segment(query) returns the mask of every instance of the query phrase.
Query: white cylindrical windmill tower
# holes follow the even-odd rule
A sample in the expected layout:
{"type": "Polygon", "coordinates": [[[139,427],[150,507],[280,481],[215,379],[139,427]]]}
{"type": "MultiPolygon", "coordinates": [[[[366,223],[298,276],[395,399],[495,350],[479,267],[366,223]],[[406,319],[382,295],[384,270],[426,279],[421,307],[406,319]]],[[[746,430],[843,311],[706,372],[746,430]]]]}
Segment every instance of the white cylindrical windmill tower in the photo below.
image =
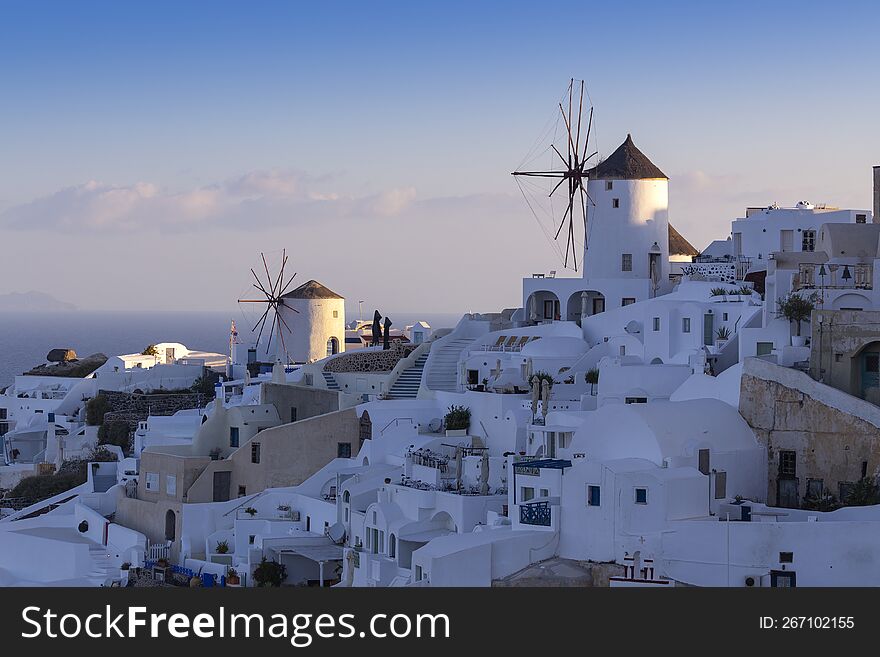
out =
{"type": "Polygon", "coordinates": [[[282,296],[278,311],[284,319],[282,331],[284,348],[291,361],[299,363],[311,362],[345,350],[345,311],[344,298],[315,280],[309,281],[282,296]]]}
{"type": "Polygon", "coordinates": [[[613,294],[607,306],[613,308],[625,299],[643,300],[668,291],[669,265],[668,177],[634,145],[631,135],[608,157],[590,171],[587,186],[589,197],[583,273],[584,278],[593,281],[620,281],[604,288],[613,294]]]}

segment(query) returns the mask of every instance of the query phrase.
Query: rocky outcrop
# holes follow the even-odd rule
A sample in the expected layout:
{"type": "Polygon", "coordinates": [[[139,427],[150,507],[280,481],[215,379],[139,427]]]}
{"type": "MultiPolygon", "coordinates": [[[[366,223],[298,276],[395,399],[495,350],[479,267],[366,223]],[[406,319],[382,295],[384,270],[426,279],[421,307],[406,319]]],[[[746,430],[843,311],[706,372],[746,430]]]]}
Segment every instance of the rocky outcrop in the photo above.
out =
{"type": "Polygon", "coordinates": [[[46,357],[46,360],[51,363],[69,362],[77,360],[77,353],[72,349],[66,348],[57,348],[50,350],[46,357]]]}
{"type": "MultiPolygon", "coordinates": [[[[24,375],[39,376],[50,376],[61,377],[84,378],[99,368],[108,360],[107,356],[101,353],[96,353],[81,359],[60,361],[52,364],[45,364],[37,366],[28,371],[24,372],[24,375]]],[[[50,357],[55,351],[69,351],[73,354],[72,350],[53,350],[49,353],[50,357]]]]}

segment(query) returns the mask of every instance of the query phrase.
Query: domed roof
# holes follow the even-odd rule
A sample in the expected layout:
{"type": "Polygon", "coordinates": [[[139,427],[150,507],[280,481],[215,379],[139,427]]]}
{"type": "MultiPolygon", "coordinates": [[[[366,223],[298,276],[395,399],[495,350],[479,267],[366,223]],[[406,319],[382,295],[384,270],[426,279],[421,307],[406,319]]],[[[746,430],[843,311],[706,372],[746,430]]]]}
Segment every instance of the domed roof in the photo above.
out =
{"type": "Polygon", "coordinates": [[[629,133],[626,140],[608,157],[588,171],[590,179],[621,179],[625,180],[652,179],[669,179],[666,175],[643,154],[634,144],[629,133]]]}
{"type": "Polygon", "coordinates": [[[282,298],[293,299],[342,299],[344,298],[315,280],[310,280],[291,291],[283,295],[282,298]]]}

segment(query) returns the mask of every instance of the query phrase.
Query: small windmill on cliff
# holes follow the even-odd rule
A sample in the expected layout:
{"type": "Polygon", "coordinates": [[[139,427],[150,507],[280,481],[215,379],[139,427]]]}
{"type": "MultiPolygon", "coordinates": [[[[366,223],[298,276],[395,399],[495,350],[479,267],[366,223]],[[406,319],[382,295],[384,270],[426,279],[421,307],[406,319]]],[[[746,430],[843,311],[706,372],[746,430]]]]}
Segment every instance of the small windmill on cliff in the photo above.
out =
{"type": "Polygon", "coordinates": [[[271,274],[265,254],[261,252],[263,270],[259,276],[254,268],[250,269],[254,279],[252,287],[259,292],[256,298],[246,298],[237,300],[243,304],[265,304],[265,310],[252,328],[252,332],[256,332],[258,327],[257,348],[271,314],[271,323],[267,336],[265,354],[269,354],[274,333],[276,340],[276,361],[280,361],[283,357],[288,363],[290,360],[284,338],[284,328],[289,334],[291,330],[282,313],[282,308],[298,313],[299,311],[285,304],[283,296],[288,291],[296,273],[285,279],[285,269],[288,261],[287,250],[283,250],[279,269],[277,275],[271,274]],[[260,278],[265,272],[265,279],[260,278]]]}
{"type": "Polygon", "coordinates": [[[558,113],[518,169],[512,173],[530,209],[548,237],[552,234],[555,243],[564,232],[565,236],[564,266],[577,270],[578,234],[583,229],[581,247],[586,240],[587,228],[587,205],[592,203],[586,184],[593,159],[598,155],[591,142],[593,127],[593,108],[588,96],[585,108],[585,82],[571,79],[567,91],[567,106],[564,97],[558,104],[558,113]],[[562,197],[566,209],[558,219],[553,209],[553,200],[562,197]],[[547,167],[538,164],[543,155],[551,157],[547,167]],[[548,199],[550,203],[549,211],[542,203],[548,199]],[[549,147],[540,148],[547,140],[551,141],[549,147]]]}

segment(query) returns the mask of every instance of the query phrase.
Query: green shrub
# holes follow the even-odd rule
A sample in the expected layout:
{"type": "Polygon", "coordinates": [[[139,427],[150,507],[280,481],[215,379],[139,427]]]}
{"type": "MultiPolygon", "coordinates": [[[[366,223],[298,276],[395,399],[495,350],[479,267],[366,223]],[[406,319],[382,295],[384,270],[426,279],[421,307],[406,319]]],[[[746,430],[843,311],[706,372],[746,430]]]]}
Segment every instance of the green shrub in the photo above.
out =
{"type": "Polygon", "coordinates": [[[470,425],[471,412],[469,408],[462,406],[450,405],[444,418],[444,422],[447,430],[468,430],[470,425]]]}
{"type": "Polygon", "coordinates": [[[880,484],[874,476],[868,476],[855,483],[843,501],[845,506],[870,506],[880,503],[880,484]]]}
{"type": "Polygon", "coordinates": [[[99,394],[87,401],[85,406],[86,412],[86,423],[91,426],[99,426],[103,424],[104,415],[109,409],[108,401],[106,396],[99,394]]]}
{"type": "Polygon", "coordinates": [[[282,583],[287,577],[286,566],[282,564],[272,561],[268,561],[264,556],[259,564],[253,572],[253,578],[257,585],[263,587],[280,587],[282,583]]]}
{"type": "Polygon", "coordinates": [[[810,510],[822,512],[828,512],[833,511],[841,507],[840,503],[833,494],[826,492],[819,496],[815,496],[805,497],[802,504],[802,508],[806,510],[810,510]]]}
{"type": "Polygon", "coordinates": [[[777,315],[783,317],[789,321],[796,323],[797,330],[796,335],[801,336],[801,322],[809,320],[814,309],[818,297],[815,292],[805,297],[794,292],[792,292],[787,295],[777,300],[778,311],[777,315]]]}
{"type": "Polygon", "coordinates": [[[720,287],[715,287],[710,290],[711,296],[725,296],[730,293],[726,288],[720,287]]]}
{"type": "Polygon", "coordinates": [[[141,355],[151,356],[158,357],[159,353],[158,348],[154,345],[150,343],[141,353],[141,355]]]}
{"type": "Polygon", "coordinates": [[[598,384],[599,380],[599,368],[593,368],[586,372],[585,377],[586,383],[590,384],[591,388],[591,396],[594,390],[594,386],[598,384]]]}
{"type": "Polygon", "coordinates": [[[115,445],[121,447],[125,453],[130,452],[132,431],[128,423],[121,420],[116,420],[103,424],[99,427],[98,434],[98,445],[115,445]]]}
{"type": "Polygon", "coordinates": [[[85,483],[86,477],[85,472],[81,473],[40,475],[26,477],[17,484],[8,495],[12,498],[21,498],[26,504],[33,504],[85,483]]]}

